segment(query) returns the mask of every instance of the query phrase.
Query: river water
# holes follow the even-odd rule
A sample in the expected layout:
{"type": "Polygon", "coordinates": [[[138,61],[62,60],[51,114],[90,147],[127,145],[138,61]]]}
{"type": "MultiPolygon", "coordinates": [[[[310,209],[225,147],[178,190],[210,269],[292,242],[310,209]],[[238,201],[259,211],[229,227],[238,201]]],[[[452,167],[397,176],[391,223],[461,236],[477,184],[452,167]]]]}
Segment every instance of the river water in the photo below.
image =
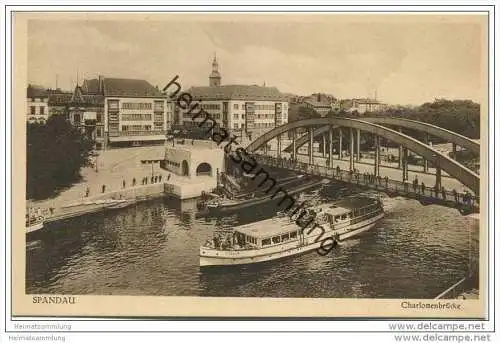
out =
{"type": "Polygon", "coordinates": [[[386,216],[370,231],[344,242],[327,256],[320,256],[313,252],[263,264],[208,272],[200,272],[198,254],[199,246],[212,236],[213,229],[247,223],[273,215],[258,208],[242,214],[212,219],[196,218],[192,212],[183,212],[183,205],[174,200],[161,199],[106,213],[88,216],[51,224],[27,238],[26,267],[26,294],[40,293],[114,295],[206,296],[285,297],[433,298],[467,274],[470,263],[477,268],[479,223],[477,219],[462,216],[455,210],[437,206],[423,206],[416,201],[397,197],[393,198],[381,196],[386,216]]]}

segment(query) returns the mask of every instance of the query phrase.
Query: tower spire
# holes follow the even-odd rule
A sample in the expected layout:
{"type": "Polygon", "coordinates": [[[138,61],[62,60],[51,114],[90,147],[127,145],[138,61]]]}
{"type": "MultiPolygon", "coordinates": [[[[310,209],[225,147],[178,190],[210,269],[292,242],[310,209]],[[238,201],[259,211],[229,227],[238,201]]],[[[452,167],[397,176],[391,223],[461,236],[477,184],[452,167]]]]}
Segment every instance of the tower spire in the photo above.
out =
{"type": "Polygon", "coordinates": [[[216,52],[214,52],[214,57],[212,63],[212,72],[209,77],[209,85],[212,87],[216,87],[220,86],[221,82],[221,76],[218,70],[218,64],[216,56],[216,52]]]}

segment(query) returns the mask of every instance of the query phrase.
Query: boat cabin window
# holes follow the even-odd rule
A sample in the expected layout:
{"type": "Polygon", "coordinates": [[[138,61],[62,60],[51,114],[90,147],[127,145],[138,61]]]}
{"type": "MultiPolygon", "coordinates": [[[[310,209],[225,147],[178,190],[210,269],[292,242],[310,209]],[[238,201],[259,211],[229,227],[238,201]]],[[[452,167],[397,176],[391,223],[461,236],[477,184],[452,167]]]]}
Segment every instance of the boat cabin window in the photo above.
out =
{"type": "Polygon", "coordinates": [[[262,246],[266,246],[271,244],[271,239],[267,238],[269,239],[263,239],[262,242],[262,246]]]}
{"type": "Polygon", "coordinates": [[[282,242],[290,240],[289,239],[289,234],[285,234],[281,236],[281,240],[282,242]]]}
{"type": "Polygon", "coordinates": [[[344,214],[341,216],[341,220],[346,220],[347,218],[347,214],[344,214]]]}
{"type": "Polygon", "coordinates": [[[340,220],[340,216],[335,216],[335,222],[338,222],[340,220]]]}
{"type": "Polygon", "coordinates": [[[292,232],[289,234],[290,238],[291,239],[295,239],[297,236],[297,232],[292,232]]]}
{"type": "Polygon", "coordinates": [[[274,244],[280,243],[280,236],[276,236],[272,238],[273,245],[274,244]]]}

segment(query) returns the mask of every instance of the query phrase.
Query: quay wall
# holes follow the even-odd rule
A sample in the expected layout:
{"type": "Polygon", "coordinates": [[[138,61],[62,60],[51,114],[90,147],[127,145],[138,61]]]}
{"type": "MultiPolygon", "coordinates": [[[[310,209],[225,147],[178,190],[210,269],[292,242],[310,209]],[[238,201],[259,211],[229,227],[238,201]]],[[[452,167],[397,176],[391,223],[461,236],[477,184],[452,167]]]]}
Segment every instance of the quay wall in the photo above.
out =
{"type": "Polygon", "coordinates": [[[98,195],[91,198],[87,198],[86,200],[93,200],[116,199],[130,199],[141,198],[151,196],[159,196],[164,194],[164,188],[163,183],[154,183],[156,184],[140,185],[136,186],[109,192],[98,195]]]}

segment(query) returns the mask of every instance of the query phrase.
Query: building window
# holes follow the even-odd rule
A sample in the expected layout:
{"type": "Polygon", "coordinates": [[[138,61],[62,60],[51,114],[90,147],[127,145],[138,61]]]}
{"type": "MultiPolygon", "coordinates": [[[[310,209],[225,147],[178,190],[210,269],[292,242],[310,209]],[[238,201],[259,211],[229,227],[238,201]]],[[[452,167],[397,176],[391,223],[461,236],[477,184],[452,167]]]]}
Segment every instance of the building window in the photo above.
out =
{"type": "Polygon", "coordinates": [[[238,110],[238,104],[234,104],[233,107],[235,110],[238,110]]]}
{"type": "Polygon", "coordinates": [[[139,110],[151,110],[152,108],[152,104],[150,103],[122,103],[122,109],[139,110]]]}
{"type": "Polygon", "coordinates": [[[42,106],[40,106],[40,114],[43,115],[45,114],[45,108],[42,106]]]}
{"type": "Polygon", "coordinates": [[[102,128],[98,127],[97,129],[96,127],[96,136],[98,137],[102,137],[102,128]]]}
{"type": "Polygon", "coordinates": [[[164,110],[164,101],[155,101],[154,104],[154,111],[157,112],[163,112],[164,110]]]}
{"type": "Polygon", "coordinates": [[[239,115],[238,114],[234,114],[233,116],[234,120],[238,120],[239,119],[239,115]]]}
{"type": "Polygon", "coordinates": [[[35,106],[31,106],[30,109],[30,113],[33,115],[37,114],[36,113],[36,107],[35,106]]]}
{"type": "Polygon", "coordinates": [[[241,128],[244,129],[245,128],[245,124],[241,124],[241,128]]]}
{"type": "Polygon", "coordinates": [[[144,114],[138,113],[140,114],[122,114],[121,116],[123,121],[141,121],[146,120],[150,121],[152,118],[152,114],[144,114]]]}
{"type": "Polygon", "coordinates": [[[241,119],[245,119],[245,114],[241,114],[241,119]]]}
{"type": "Polygon", "coordinates": [[[119,101],[117,100],[108,100],[108,109],[111,110],[118,110],[119,108],[119,101]]]}
{"type": "Polygon", "coordinates": [[[234,123],[234,129],[238,129],[238,124],[236,123],[234,123]]]}
{"type": "Polygon", "coordinates": [[[102,123],[102,113],[97,113],[96,120],[97,118],[97,122],[102,123]]]}

